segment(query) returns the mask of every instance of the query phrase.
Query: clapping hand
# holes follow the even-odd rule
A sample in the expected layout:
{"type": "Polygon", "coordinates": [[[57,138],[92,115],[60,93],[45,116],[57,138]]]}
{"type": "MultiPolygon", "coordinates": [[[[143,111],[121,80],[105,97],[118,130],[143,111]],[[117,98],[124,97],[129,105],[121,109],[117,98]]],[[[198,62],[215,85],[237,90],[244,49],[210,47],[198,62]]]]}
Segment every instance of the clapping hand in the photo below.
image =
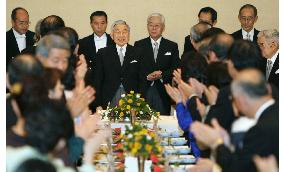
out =
{"type": "Polygon", "coordinates": [[[193,172],[212,172],[214,164],[214,162],[209,159],[201,158],[199,158],[195,166],[189,169],[191,170],[188,171],[193,172]]]}
{"type": "Polygon", "coordinates": [[[219,91],[219,89],[212,85],[211,85],[207,88],[206,86],[204,90],[205,95],[207,98],[209,104],[211,105],[215,105],[216,103],[217,98],[219,91]]]}
{"type": "Polygon", "coordinates": [[[76,67],[74,73],[76,83],[77,83],[82,80],[84,80],[87,70],[87,64],[85,58],[86,57],[82,54],[78,57],[79,59],[76,65],[76,67]]]}
{"type": "Polygon", "coordinates": [[[176,104],[182,102],[183,100],[182,94],[180,92],[177,88],[173,87],[168,84],[165,84],[165,87],[168,94],[176,103],[176,104]]]}
{"type": "Polygon", "coordinates": [[[162,76],[162,71],[155,71],[153,72],[148,75],[147,76],[147,80],[149,81],[153,81],[161,78],[162,76]]]}

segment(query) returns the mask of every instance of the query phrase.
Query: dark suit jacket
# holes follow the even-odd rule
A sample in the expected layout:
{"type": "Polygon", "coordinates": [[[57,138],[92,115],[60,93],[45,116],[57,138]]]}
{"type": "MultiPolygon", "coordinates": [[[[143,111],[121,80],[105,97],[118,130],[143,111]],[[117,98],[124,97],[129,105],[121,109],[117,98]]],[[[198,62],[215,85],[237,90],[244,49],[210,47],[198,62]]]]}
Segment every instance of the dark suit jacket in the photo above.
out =
{"type": "Polygon", "coordinates": [[[191,45],[190,35],[189,35],[185,37],[184,45],[184,49],[183,54],[190,51],[195,51],[195,50],[192,44],[191,45]]]}
{"type": "MultiPolygon", "coordinates": [[[[243,39],[242,33],[242,29],[239,30],[231,34],[235,40],[239,39],[243,39]]],[[[257,36],[259,32],[259,31],[254,28],[254,31],[253,42],[257,44],[257,36]]]]}
{"type": "Polygon", "coordinates": [[[279,108],[277,103],[264,110],[259,119],[256,125],[250,129],[248,131],[245,135],[242,149],[232,154],[229,149],[223,145],[218,146],[216,152],[217,158],[217,162],[222,168],[222,172],[239,172],[241,171],[256,172],[256,169],[252,159],[254,155],[267,156],[273,154],[279,161],[279,108]]]}
{"type": "Polygon", "coordinates": [[[99,106],[100,104],[105,108],[108,102],[112,100],[121,83],[128,94],[132,90],[136,92],[140,92],[139,87],[141,81],[141,77],[139,72],[140,58],[141,56],[139,52],[136,48],[128,44],[126,48],[126,53],[125,53],[123,65],[121,66],[119,57],[117,52],[116,45],[111,45],[107,47],[103,48],[98,51],[97,57],[95,65],[95,76],[96,98],[99,106]]]}
{"type": "MultiPolygon", "coordinates": [[[[96,48],[94,40],[94,34],[92,34],[79,40],[79,45],[78,54],[84,54],[86,59],[87,65],[88,63],[88,68],[94,68],[95,64],[96,54],[97,56],[96,49],[96,48]]],[[[113,44],[113,40],[111,38],[109,34],[105,34],[107,35],[107,46],[113,44]]]]}
{"type": "MultiPolygon", "coordinates": [[[[19,54],[21,54],[20,53],[15,36],[14,35],[12,28],[10,30],[6,32],[6,69],[11,60],[19,54]]],[[[33,38],[35,33],[30,31],[27,31],[26,36],[26,47],[32,47],[34,43],[34,42],[33,38]]]]}
{"type": "MultiPolygon", "coordinates": [[[[274,85],[278,88],[279,88],[279,72],[278,74],[274,73],[279,69],[279,54],[278,54],[276,59],[271,70],[268,80],[268,82],[274,85]]],[[[265,67],[266,69],[266,65],[265,63],[265,67]]]]}
{"type": "Polygon", "coordinates": [[[173,70],[177,69],[180,65],[180,61],[178,47],[177,43],[171,41],[164,38],[162,38],[159,47],[159,49],[156,62],[154,60],[154,55],[150,37],[148,37],[141,40],[135,42],[135,47],[137,47],[142,51],[141,68],[141,72],[143,76],[144,81],[142,86],[141,87],[142,91],[142,95],[145,96],[147,91],[150,86],[152,82],[147,80],[147,75],[153,72],[158,70],[162,71],[162,76],[163,84],[160,80],[156,80],[155,83],[158,88],[159,94],[165,106],[170,108],[170,98],[166,92],[164,86],[164,84],[170,83],[171,85],[172,80],[172,76],[173,70]]]}

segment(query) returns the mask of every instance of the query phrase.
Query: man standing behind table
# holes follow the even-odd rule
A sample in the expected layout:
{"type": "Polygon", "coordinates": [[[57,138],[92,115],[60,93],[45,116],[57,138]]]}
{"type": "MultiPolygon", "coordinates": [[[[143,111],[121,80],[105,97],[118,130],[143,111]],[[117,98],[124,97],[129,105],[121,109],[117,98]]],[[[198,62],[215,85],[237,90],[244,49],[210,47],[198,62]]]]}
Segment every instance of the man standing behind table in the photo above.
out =
{"type": "Polygon", "coordinates": [[[34,43],[34,42],[33,38],[35,33],[28,30],[30,24],[29,19],[29,15],[26,9],[25,9],[21,7],[18,7],[12,10],[11,18],[12,28],[8,31],[6,33],[6,69],[11,60],[19,54],[24,49],[28,47],[32,47],[34,43]]]}
{"type": "Polygon", "coordinates": [[[256,23],[258,18],[257,14],[257,10],[256,7],[250,4],[245,4],[247,5],[244,5],[240,8],[238,18],[241,25],[241,29],[233,33],[232,34],[232,35],[236,41],[236,39],[241,39],[248,40],[252,42],[257,43],[257,36],[259,32],[259,31],[254,28],[254,24],[256,23]]]}
{"type": "Polygon", "coordinates": [[[162,37],[162,34],[165,29],[165,19],[163,15],[159,13],[153,13],[148,16],[147,21],[147,26],[149,37],[143,39],[135,42],[135,46],[142,50],[141,68],[141,72],[143,75],[144,83],[141,87],[143,96],[145,96],[147,101],[153,109],[157,110],[163,115],[170,115],[170,97],[168,96],[164,87],[164,84],[171,83],[173,70],[178,69],[180,61],[179,56],[179,52],[177,43],[173,42],[162,37]]]}
{"type": "Polygon", "coordinates": [[[120,99],[122,94],[128,93],[132,90],[139,93],[139,86],[142,80],[139,73],[140,57],[139,51],[134,47],[128,44],[130,35],[130,27],[126,22],[122,20],[118,20],[112,25],[111,30],[111,36],[115,43],[115,44],[106,47],[99,50],[96,58],[95,69],[95,79],[96,97],[98,104],[105,108],[109,102],[112,107],[118,104],[119,99],[120,99]]]}
{"type": "MultiPolygon", "coordinates": [[[[90,35],[79,40],[79,45],[78,54],[84,54],[85,56],[88,67],[88,70],[86,75],[85,80],[88,85],[94,86],[95,79],[94,76],[95,64],[97,56],[97,53],[99,49],[109,46],[112,44],[114,44],[112,39],[109,34],[106,33],[106,29],[108,24],[108,18],[107,14],[103,11],[94,11],[90,16],[90,24],[93,31],[94,32],[90,35]]],[[[98,105],[97,104],[97,100],[95,100],[90,106],[90,108],[94,111],[98,105]]]]}

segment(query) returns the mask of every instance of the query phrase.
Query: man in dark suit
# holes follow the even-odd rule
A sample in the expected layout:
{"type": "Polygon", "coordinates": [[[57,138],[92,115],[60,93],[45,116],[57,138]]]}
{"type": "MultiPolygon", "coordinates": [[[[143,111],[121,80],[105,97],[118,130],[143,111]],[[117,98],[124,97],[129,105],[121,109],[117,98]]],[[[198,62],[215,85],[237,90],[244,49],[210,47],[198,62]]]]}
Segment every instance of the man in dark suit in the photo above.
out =
{"type": "Polygon", "coordinates": [[[21,7],[16,7],[18,8],[13,9],[11,16],[12,28],[8,31],[6,33],[6,69],[11,60],[19,54],[24,49],[28,47],[32,47],[34,43],[34,39],[33,38],[35,33],[28,30],[30,24],[29,20],[29,16],[28,11],[21,7]]]}
{"type": "Polygon", "coordinates": [[[95,77],[96,98],[97,104],[102,106],[105,109],[109,102],[112,107],[118,104],[119,99],[120,99],[122,94],[128,93],[132,90],[139,93],[139,86],[141,81],[139,71],[140,57],[139,52],[132,46],[128,44],[129,41],[130,29],[128,25],[125,21],[119,20],[112,25],[112,29],[111,36],[115,43],[115,44],[106,47],[99,50],[96,58],[95,69],[95,77]]]}
{"type": "MultiPolygon", "coordinates": [[[[98,50],[100,49],[111,45],[114,44],[112,39],[109,34],[106,33],[106,30],[108,22],[107,14],[103,11],[94,11],[90,16],[90,24],[92,28],[93,32],[92,34],[79,40],[79,45],[78,54],[84,54],[85,56],[88,67],[88,70],[86,74],[85,81],[88,85],[94,86],[95,78],[94,79],[95,70],[94,72],[95,66],[95,64],[98,50]]],[[[95,100],[90,106],[90,108],[94,111],[97,106],[95,100]]]]}
{"type": "Polygon", "coordinates": [[[257,43],[257,36],[259,32],[259,31],[254,28],[254,24],[256,23],[258,18],[257,14],[257,10],[256,7],[250,4],[246,4],[240,8],[238,17],[239,21],[241,24],[241,29],[233,33],[232,34],[235,40],[238,39],[243,39],[248,40],[252,42],[257,43]]]}
{"type": "Polygon", "coordinates": [[[203,124],[197,122],[193,124],[191,130],[197,139],[211,148],[215,153],[216,162],[217,162],[224,172],[229,172],[246,171],[255,172],[257,171],[253,162],[253,156],[256,155],[265,156],[274,155],[279,161],[279,109],[278,105],[272,96],[264,77],[260,71],[253,69],[245,69],[238,73],[231,85],[233,104],[237,112],[241,113],[247,117],[256,120],[256,125],[249,129],[245,135],[242,149],[235,152],[233,152],[227,147],[229,142],[225,141],[226,135],[223,130],[215,120],[213,123],[213,129],[203,124]]]}
{"type": "Polygon", "coordinates": [[[265,58],[263,65],[263,70],[265,74],[266,78],[266,80],[270,83],[274,84],[278,89],[279,87],[279,32],[275,29],[271,30],[265,30],[261,31],[258,35],[258,39],[257,41],[263,57],[265,58]]]}
{"type": "MultiPolygon", "coordinates": [[[[212,27],[216,25],[217,21],[217,11],[210,7],[203,7],[205,8],[201,8],[198,14],[198,21],[200,22],[204,22],[210,24],[212,27]]],[[[184,49],[183,54],[190,51],[194,51],[195,50],[191,42],[190,35],[189,35],[185,37],[184,45],[184,49]]]]}
{"type": "Polygon", "coordinates": [[[135,42],[135,46],[140,48],[142,51],[141,68],[141,72],[143,75],[144,83],[141,87],[143,96],[146,96],[146,99],[150,106],[161,113],[163,115],[170,115],[170,97],[168,96],[164,87],[164,84],[171,83],[172,81],[172,74],[173,70],[179,67],[180,60],[179,57],[178,45],[176,43],[161,37],[165,27],[165,20],[163,15],[159,13],[153,13],[148,17],[147,22],[147,27],[150,37],[145,38],[141,40],[135,42]]]}

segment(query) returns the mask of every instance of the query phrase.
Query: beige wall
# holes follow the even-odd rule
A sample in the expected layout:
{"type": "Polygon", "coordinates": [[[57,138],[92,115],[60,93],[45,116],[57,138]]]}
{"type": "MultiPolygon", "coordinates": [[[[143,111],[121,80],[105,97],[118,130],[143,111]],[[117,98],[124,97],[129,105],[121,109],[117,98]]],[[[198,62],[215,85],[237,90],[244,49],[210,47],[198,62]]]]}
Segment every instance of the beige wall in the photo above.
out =
{"type": "Polygon", "coordinates": [[[58,15],[62,17],[67,25],[76,29],[81,39],[82,38],[92,33],[89,23],[89,17],[92,12],[98,10],[102,10],[106,11],[109,17],[109,26],[107,30],[108,33],[111,23],[119,18],[127,21],[131,28],[131,36],[130,43],[132,44],[137,40],[147,36],[146,23],[146,19],[149,14],[153,12],[159,12],[165,15],[166,21],[166,29],[163,36],[178,43],[180,52],[183,52],[184,37],[189,34],[190,27],[197,22],[197,14],[201,7],[212,6],[218,13],[218,21],[216,26],[223,28],[226,32],[230,33],[240,28],[240,25],[237,18],[239,8],[246,3],[254,4],[257,8],[259,18],[256,24],[256,28],[260,30],[274,28],[278,29],[279,25],[279,4],[278,0],[223,0],[212,0],[208,1],[202,0],[119,0],[39,0],[7,0],[6,23],[6,27],[7,31],[11,27],[10,20],[10,15],[13,8],[20,6],[25,8],[29,11],[31,24],[30,30],[34,30],[35,25],[38,20],[52,14],[58,15]]]}

